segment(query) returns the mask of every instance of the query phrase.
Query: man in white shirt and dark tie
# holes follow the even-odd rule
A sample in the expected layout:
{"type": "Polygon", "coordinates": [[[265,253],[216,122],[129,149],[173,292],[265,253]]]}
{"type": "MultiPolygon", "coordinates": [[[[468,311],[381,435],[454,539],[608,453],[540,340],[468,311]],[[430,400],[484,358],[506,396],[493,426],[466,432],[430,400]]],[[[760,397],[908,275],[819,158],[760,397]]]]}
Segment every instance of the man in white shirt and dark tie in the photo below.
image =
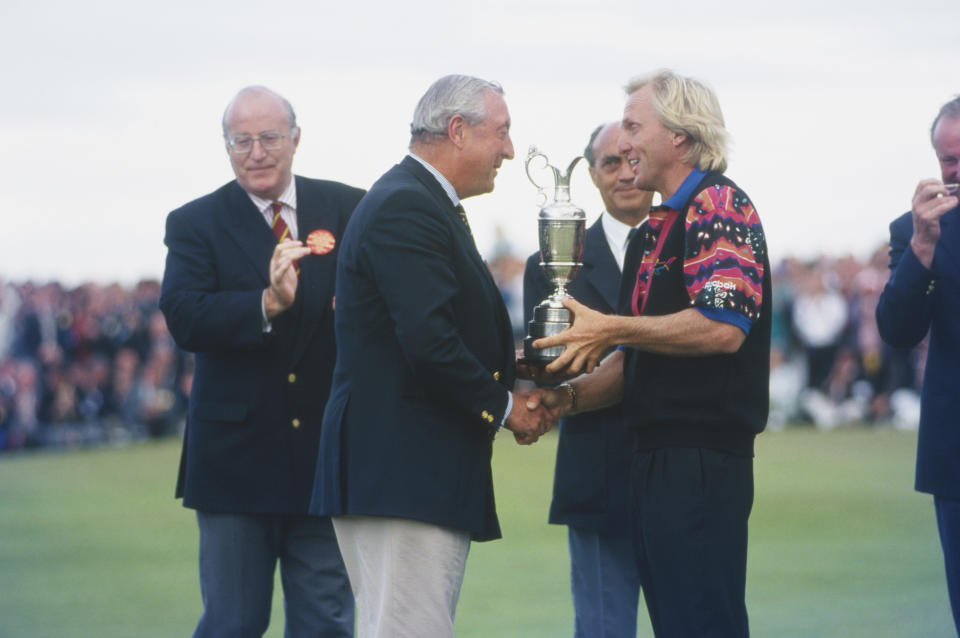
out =
{"type": "MultiPolygon", "coordinates": [[[[635,636],[641,583],[632,545],[627,487],[632,445],[617,405],[601,410],[561,419],[550,523],[567,525],[571,566],[571,586],[575,611],[575,637],[579,638],[635,636]]],[[[597,127],[592,133],[584,153],[591,177],[606,208],[598,220],[586,232],[582,271],[568,287],[570,294],[583,304],[606,314],[616,313],[620,279],[629,240],[647,215],[654,193],[635,188],[633,171],[618,151],[619,121],[597,127]]],[[[533,308],[554,289],[539,266],[540,252],[529,257],[524,276],[525,323],[531,320],[533,308]]]]}

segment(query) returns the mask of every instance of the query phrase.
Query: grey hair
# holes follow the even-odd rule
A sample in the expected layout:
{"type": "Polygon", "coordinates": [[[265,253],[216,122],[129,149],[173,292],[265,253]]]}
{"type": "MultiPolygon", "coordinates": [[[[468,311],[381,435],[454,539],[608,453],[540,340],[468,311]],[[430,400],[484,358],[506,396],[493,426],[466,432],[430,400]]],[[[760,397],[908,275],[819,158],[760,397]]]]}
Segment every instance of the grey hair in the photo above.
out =
{"type": "Polygon", "coordinates": [[[930,133],[931,144],[933,144],[934,132],[940,120],[944,118],[953,119],[960,119],[960,95],[958,95],[942,106],[931,126],[930,133]]]}
{"type": "Polygon", "coordinates": [[[649,84],[653,87],[652,104],[660,123],[675,134],[686,136],[691,144],[683,159],[684,162],[705,171],[725,172],[727,164],[726,156],[727,136],[723,116],[716,96],[710,88],[696,79],[680,76],[669,70],[663,69],[651,75],[632,79],[624,89],[628,96],[649,84]]]}
{"type": "Polygon", "coordinates": [[[497,83],[466,75],[446,75],[432,84],[417,104],[410,127],[411,133],[411,145],[416,141],[424,142],[433,137],[446,135],[448,123],[456,115],[462,115],[470,125],[475,125],[485,120],[488,114],[483,96],[485,91],[490,91],[502,96],[504,92],[501,86],[497,83]]]}
{"type": "Polygon", "coordinates": [[[224,137],[227,137],[227,118],[230,111],[233,106],[240,97],[250,94],[262,94],[272,96],[280,100],[283,104],[287,112],[287,116],[290,130],[297,127],[296,116],[291,103],[285,98],[274,91],[264,86],[258,85],[252,85],[243,88],[232,98],[223,112],[221,124],[224,137]]]}

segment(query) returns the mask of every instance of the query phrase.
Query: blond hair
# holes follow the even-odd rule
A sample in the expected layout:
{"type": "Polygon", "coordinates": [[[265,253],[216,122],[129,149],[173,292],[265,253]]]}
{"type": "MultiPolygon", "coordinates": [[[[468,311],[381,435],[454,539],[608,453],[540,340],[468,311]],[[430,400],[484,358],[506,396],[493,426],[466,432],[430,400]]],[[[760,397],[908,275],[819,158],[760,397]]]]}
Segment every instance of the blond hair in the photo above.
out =
{"type": "Polygon", "coordinates": [[[705,171],[725,172],[727,166],[726,153],[728,137],[719,103],[713,91],[701,82],[692,78],[680,76],[664,68],[652,74],[631,79],[624,89],[628,96],[647,85],[651,85],[653,89],[652,103],[659,121],[664,127],[677,134],[686,136],[690,143],[689,149],[682,159],[686,163],[705,171]]]}

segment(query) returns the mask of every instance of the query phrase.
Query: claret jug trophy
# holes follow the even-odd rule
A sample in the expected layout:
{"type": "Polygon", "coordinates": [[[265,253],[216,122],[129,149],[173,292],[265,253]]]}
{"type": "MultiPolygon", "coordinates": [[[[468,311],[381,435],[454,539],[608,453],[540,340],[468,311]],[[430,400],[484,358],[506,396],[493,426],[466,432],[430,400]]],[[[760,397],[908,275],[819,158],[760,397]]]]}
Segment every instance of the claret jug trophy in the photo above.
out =
{"type": "Polygon", "coordinates": [[[528,324],[528,332],[524,342],[524,362],[537,366],[545,366],[559,356],[563,350],[563,346],[537,349],[532,347],[532,342],[539,338],[554,335],[569,327],[572,322],[571,312],[562,305],[563,299],[571,297],[565,288],[576,276],[581,269],[585,235],[586,213],[570,201],[570,174],[582,156],[575,157],[564,172],[550,164],[548,158],[535,147],[531,145],[525,163],[525,170],[528,178],[538,190],[545,203],[546,195],[543,188],[531,174],[531,163],[538,158],[542,158],[546,168],[551,169],[554,177],[554,200],[540,209],[538,220],[540,259],[540,266],[555,288],[552,294],[533,309],[533,317],[528,324]]]}

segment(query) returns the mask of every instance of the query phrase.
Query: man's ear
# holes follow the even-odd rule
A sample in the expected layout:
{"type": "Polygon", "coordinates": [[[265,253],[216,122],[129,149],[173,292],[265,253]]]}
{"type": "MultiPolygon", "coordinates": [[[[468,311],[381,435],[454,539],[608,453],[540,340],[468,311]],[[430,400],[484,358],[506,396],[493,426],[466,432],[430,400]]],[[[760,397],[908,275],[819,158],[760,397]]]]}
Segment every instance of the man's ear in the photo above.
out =
{"type": "Polygon", "coordinates": [[[447,129],[448,139],[459,149],[464,149],[467,123],[463,115],[459,114],[454,114],[448,122],[447,129]]]}

